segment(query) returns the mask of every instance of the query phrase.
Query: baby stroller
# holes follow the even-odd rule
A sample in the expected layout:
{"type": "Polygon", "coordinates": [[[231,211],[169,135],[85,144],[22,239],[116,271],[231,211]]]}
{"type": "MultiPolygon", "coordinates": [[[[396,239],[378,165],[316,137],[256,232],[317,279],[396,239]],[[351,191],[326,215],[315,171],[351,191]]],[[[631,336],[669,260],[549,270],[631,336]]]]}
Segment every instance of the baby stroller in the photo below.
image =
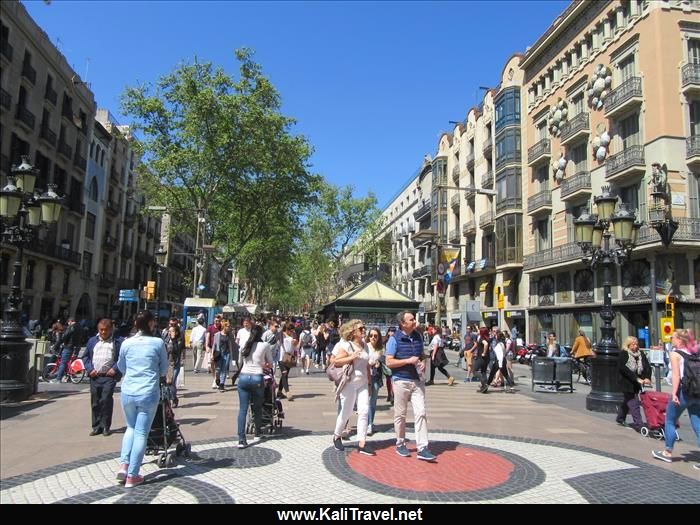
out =
{"type": "MultiPolygon", "coordinates": [[[[646,421],[646,424],[640,428],[641,435],[646,437],[649,436],[661,440],[665,439],[665,428],[666,410],[672,395],[665,393],[648,390],[640,393],[640,400],[646,421]]],[[[676,439],[680,440],[677,430],[676,431],[676,439]]],[[[677,423],[676,428],[680,427],[677,423]]]]}
{"type": "Polygon", "coordinates": [[[166,384],[160,384],[160,400],[148,435],[146,453],[150,455],[160,454],[157,463],[160,468],[171,467],[175,465],[175,456],[182,456],[189,457],[191,452],[191,445],[187,443],[175,418],[171,404],[172,394],[170,386],[166,384]],[[175,445],[174,451],[170,450],[175,445]]]}
{"type": "MultiPolygon", "coordinates": [[[[264,395],[262,407],[262,426],[260,431],[266,435],[272,435],[279,432],[282,426],[284,415],[282,404],[280,400],[276,398],[277,384],[274,377],[274,373],[272,369],[264,369],[264,395]]],[[[254,418],[251,405],[248,409],[248,415],[246,429],[247,434],[255,434],[254,418]]]]}

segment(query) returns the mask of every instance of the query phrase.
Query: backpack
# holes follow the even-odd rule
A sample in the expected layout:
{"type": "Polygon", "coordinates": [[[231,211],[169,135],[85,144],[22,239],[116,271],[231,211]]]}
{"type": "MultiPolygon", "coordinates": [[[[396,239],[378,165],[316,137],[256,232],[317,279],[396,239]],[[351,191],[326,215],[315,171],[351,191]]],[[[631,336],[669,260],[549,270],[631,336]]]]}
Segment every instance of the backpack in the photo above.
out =
{"type": "Polygon", "coordinates": [[[684,352],[679,352],[685,361],[684,368],[684,372],[681,384],[682,391],[686,398],[691,398],[700,399],[700,355],[696,354],[687,354],[684,352]]]}
{"type": "Polygon", "coordinates": [[[313,342],[313,337],[311,333],[306,331],[303,331],[301,335],[301,343],[303,348],[311,347],[313,342]]]}

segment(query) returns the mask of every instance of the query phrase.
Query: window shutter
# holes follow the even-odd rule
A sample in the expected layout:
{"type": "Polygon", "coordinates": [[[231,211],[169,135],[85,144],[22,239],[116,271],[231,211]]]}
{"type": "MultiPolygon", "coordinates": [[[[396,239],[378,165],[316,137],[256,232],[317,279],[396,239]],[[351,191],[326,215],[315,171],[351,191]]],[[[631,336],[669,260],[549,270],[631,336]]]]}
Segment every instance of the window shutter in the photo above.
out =
{"type": "Polygon", "coordinates": [[[694,218],[700,218],[700,212],[698,195],[699,175],[691,172],[688,178],[688,188],[689,208],[690,216],[694,218]]]}

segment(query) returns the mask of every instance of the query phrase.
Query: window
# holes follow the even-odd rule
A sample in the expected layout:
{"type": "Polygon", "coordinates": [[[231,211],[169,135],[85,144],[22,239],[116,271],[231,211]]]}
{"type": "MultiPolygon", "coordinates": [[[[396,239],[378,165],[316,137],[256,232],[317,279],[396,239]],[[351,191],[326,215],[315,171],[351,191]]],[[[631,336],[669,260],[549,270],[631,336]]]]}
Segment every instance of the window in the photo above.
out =
{"type": "Polygon", "coordinates": [[[522,216],[519,214],[510,214],[500,218],[496,222],[496,265],[522,262],[522,216]]]}
{"type": "Polygon", "coordinates": [[[638,221],[642,221],[647,219],[646,200],[646,188],[642,186],[643,181],[640,181],[625,187],[619,188],[618,193],[620,201],[626,205],[629,210],[635,212],[638,221]]]}
{"type": "Polygon", "coordinates": [[[623,147],[626,148],[633,146],[639,145],[641,142],[639,122],[639,114],[636,113],[618,122],[618,132],[623,143],[623,147]]]}
{"type": "Polygon", "coordinates": [[[96,142],[92,141],[89,148],[89,157],[90,159],[94,159],[95,155],[95,143],[96,142]]]}
{"type": "Polygon", "coordinates": [[[573,206],[568,209],[566,214],[567,234],[567,241],[571,243],[576,241],[575,234],[575,220],[580,217],[582,213],[589,211],[588,204],[582,204],[577,206],[573,206]]]}
{"type": "Polygon", "coordinates": [[[700,100],[693,100],[689,105],[689,110],[690,132],[691,136],[700,136],[700,100]]]}
{"type": "Polygon", "coordinates": [[[535,179],[536,183],[535,185],[537,192],[543,191],[549,189],[549,169],[548,165],[544,164],[535,168],[535,179]]]}
{"type": "Polygon", "coordinates": [[[496,143],[496,168],[497,170],[507,163],[514,162],[520,163],[521,155],[521,145],[520,128],[510,128],[501,133],[497,138],[496,143]]]}
{"type": "Polygon", "coordinates": [[[631,54],[623,59],[618,63],[618,68],[620,75],[620,83],[623,83],[627,80],[635,76],[636,69],[635,68],[635,55],[631,54]]]}
{"type": "Polygon", "coordinates": [[[694,218],[700,218],[700,207],[699,203],[700,187],[700,173],[695,173],[691,172],[688,177],[689,215],[694,218]]]}
{"type": "Polygon", "coordinates": [[[33,289],[34,281],[34,273],[36,261],[32,260],[28,260],[26,268],[25,285],[25,289],[33,289]]]}
{"type": "Polygon", "coordinates": [[[504,126],[511,124],[516,124],[520,122],[520,93],[519,88],[506,88],[503,92],[498,95],[495,101],[495,106],[496,120],[495,124],[496,128],[496,133],[504,126]]]}
{"type": "Polygon", "coordinates": [[[89,212],[86,215],[86,227],[85,234],[88,239],[94,240],[95,236],[95,228],[96,216],[89,212]]]}
{"type": "Polygon", "coordinates": [[[546,250],[551,248],[550,223],[550,219],[548,216],[547,218],[540,220],[536,223],[536,249],[539,251],[546,250]]]}
{"type": "Polygon", "coordinates": [[[570,114],[571,112],[570,118],[584,112],[584,93],[582,92],[572,97],[572,103],[569,108],[570,114]]]}
{"type": "Polygon", "coordinates": [[[574,174],[583,172],[588,171],[587,160],[587,142],[582,142],[572,147],[569,156],[569,160],[574,163],[574,174]]]}
{"type": "Polygon", "coordinates": [[[50,292],[52,287],[53,267],[52,265],[47,265],[46,268],[44,287],[44,291],[49,292],[50,292]]]}
{"type": "Polygon", "coordinates": [[[82,260],[83,264],[82,272],[84,277],[90,278],[92,274],[92,262],[93,254],[87,251],[84,251],[82,260]]]}
{"type": "Polygon", "coordinates": [[[510,168],[500,173],[497,177],[496,184],[497,195],[496,210],[498,212],[506,207],[519,207],[522,201],[521,188],[521,173],[520,168],[510,168]]]}
{"type": "Polygon", "coordinates": [[[542,140],[547,138],[547,124],[546,120],[542,120],[541,122],[537,124],[536,142],[538,142],[542,140]]]}
{"type": "Polygon", "coordinates": [[[700,39],[688,39],[688,62],[694,64],[700,64],[700,39]]]}
{"type": "Polygon", "coordinates": [[[491,234],[483,236],[482,241],[481,259],[489,259],[492,261],[494,260],[495,252],[494,236],[491,232],[491,234]]]}
{"type": "Polygon", "coordinates": [[[89,196],[91,200],[96,201],[98,200],[98,185],[96,177],[93,177],[91,181],[89,192],[89,196]]]}
{"type": "Polygon", "coordinates": [[[64,271],[63,282],[62,293],[66,294],[69,293],[70,285],[70,270],[66,269],[64,271]]]}

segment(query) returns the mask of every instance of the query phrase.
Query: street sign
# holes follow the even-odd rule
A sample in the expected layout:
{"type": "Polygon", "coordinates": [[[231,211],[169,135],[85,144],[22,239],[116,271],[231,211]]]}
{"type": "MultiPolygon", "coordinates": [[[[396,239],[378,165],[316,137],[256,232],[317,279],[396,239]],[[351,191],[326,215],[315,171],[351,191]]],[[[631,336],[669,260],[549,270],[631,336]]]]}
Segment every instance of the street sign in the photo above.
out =
{"type": "Polygon", "coordinates": [[[138,290],[134,289],[119,289],[119,302],[138,302],[138,290]]]}
{"type": "Polygon", "coordinates": [[[671,336],[675,329],[674,323],[674,319],[669,317],[661,317],[660,320],[660,328],[661,338],[663,342],[671,342],[671,336]]]}

